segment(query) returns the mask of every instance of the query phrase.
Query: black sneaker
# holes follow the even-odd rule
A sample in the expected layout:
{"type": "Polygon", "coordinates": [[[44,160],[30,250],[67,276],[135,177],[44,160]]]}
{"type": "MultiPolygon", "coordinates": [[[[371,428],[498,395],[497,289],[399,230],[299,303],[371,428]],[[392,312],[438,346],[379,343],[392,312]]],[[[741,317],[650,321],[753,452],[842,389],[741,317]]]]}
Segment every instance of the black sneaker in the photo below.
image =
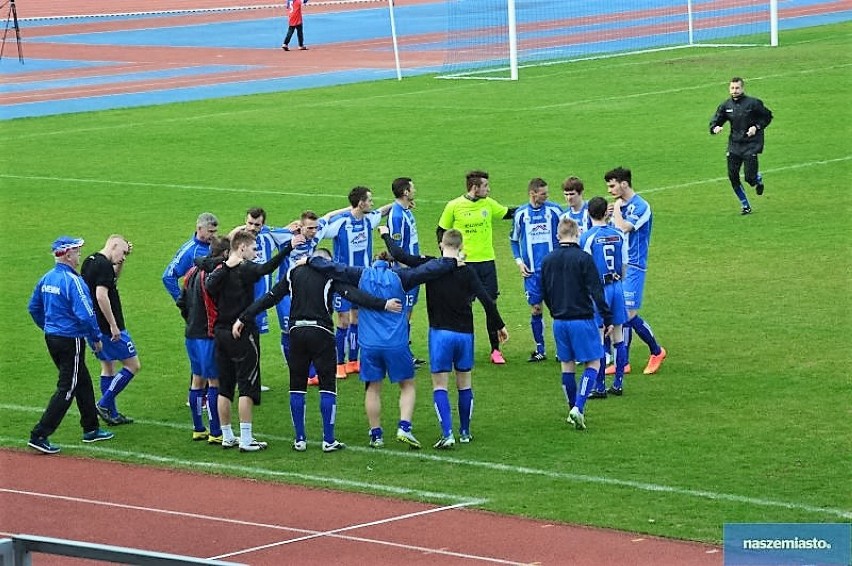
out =
{"type": "Polygon", "coordinates": [[[282,45],[281,48],[282,49],[285,51],[289,51],[289,47],[286,45],[282,45]]]}
{"type": "Polygon", "coordinates": [[[589,394],[588,399],[606,399],[607,397],[607,390],[594,390],[589,394]]]}
{"type": "Polygon", "coordinates": [[[744,206],[741,211],[741,215],[748,215],[752,213],[752,210],[750,206],[744,206]]]}
{"type": "Polygon", "coordinates": [[[527,361],[531,363],[539,362],[547,360],[547,356],[543,353],[536,351],[532,351],[527,361]]]}
{"type": "Polygon", "coordinates": [[[115,425],[120,425],[131,424],[135,421],[133,419],[122,414],[118,413],[113,419],[114,422],[108,424],[115,425]]]}
{"type": "Polygon", "coordinates": [[[755,187],[756,193],[759,196],[763,194],[765,189],[765,187],[762,179],[762,175],[758,175],[757,179],[757,183],[755,187]]]}
{"type": "Polygon", "coordinates": [[[623,388],[617,388],[613,386],[609,388],[608,387],[607,392],[608,394],[616,396],[622,396],[623,394],[623,388]]]}
{"type": "Polygon", "coordinates": [[[47,454],[55,454],[60,452],[60,448],[57,446],[50,443],[47,437],[37,437],[31,436],[28,446],[40,452],[47,454]]]}
{"type": "Polygon", "coordinates": [[[100,417],[106,424],[111,425],[121,424],[123,423],[118,423],[116,418],[112,417],[110,413],[109,409],[105,408],[98,404],[96,404],[96,409],[100,417]]]}
{"type": "Polygon", "coordinates": [[[414,357],[413,360],[415,367],[420,367],[426,364],[427,362],[428,361],[418,358],[414,357]]]}

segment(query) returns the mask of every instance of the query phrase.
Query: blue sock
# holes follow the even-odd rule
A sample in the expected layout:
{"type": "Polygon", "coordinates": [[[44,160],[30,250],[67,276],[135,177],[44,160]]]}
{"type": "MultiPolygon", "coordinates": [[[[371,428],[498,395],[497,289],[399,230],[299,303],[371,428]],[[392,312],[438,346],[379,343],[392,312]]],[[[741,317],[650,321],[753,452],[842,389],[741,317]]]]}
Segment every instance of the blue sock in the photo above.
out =
{"type": "Polygon", "coordinates": [[[309,367],[309,377],[314,377],[318,375],[315,367],[312,361],[309,367]]]}
{"type": "Polygon", "coordinates": [[[472,389],[469,388],[458,391],[458,409],[460,424],[459,433],[470,434],[470,425],[473,413],[474,399],[472,389]]]}
{"type": "Polygon", "coordinates": [[[410,421],[404,420],[400,420],[398,424],[399,428],[406,432],[410,432],[412,427],[412,423],[410,421]]]}
{"type": "Polygon", "coordinates": [[[629,364],[629,356],[633,335],[632,328],[629,321],[623,326],[624,340],[626,356],[625,359],[625,365],[629,364]]]}
{"type": "Polygon", "coordinates": [[[116,376],[101,375],[100,378],[101,399],[98,401],[98,405],[109,410],[111,415],[117,414],[117,410],[115,408],[114,394],[110,390],[111,385],[116,376]]]}
{"type": "Polygon", "coordinates": [[[452,420],[451,409],[447,390],[443,389],[436,390],[433,390],[433,401],[436,412],[439,419],[439,423],[441,430],[442,437],[448,437],[452,432],[452,420]]]}
{"type": "Polygon", "coordinates": [[[337,364],[343,364],[345,360],[346,348],[347,328],[336,328],[335,338],[337,357],[337,364]]]}
{"type": "Polygon", "coordinates": [[[585,404],[597,374],[597,370],[587,367],[586,367],[582,375],[580,385],[577,392],[576,399],[576,407],[583,413],[585,404]]]}
{"type": "Polygon", "coordinates": [[[323,438],[326,443],[333,443],[335,440],[335,427],[336,405],[336,394],[328,391],[320,391],[320,409],[323,425],[323,438]]]}
{"type": "Polygon", "coordinates": [[[750,207],[750,205],[742,185],[740,185],[736,188],[734,188],[734,191],[741,203],[742,207],[750,207]]]}
{"type": "Polygon", "coordinates": [[[606,358],[602,357],[600,360],[600,366],[596,374],[595,379],[595,384],[594,389],[599,392],[606,391],[606,384],[605,374],[606,368],[606,358]]]}
{"type": "Polygon", "coordinates": [[[108,390],[112,380],[114,376],[102,375],[100,377],[100,391],[102,396],[105,395],[107,390],[108,390]]]}
{"type": "Polygon", "coordinates": [[[647,344],[652,355],[658,355],[661,353],[661,349],[650,326],[638,314],[634,318],[629,321],[630,326],[643,341],[647,344]]]}
{"type": "Polygon", "coordinates": [[[574,372],[562,372],[562,382],[563,388],[569,407],[575,406],[577,389],[575,374],[574,372]]]}
{"type": "Polygon", "coordinates": [[[383,431],[381,427],[377,427],[375,428],[371,428],[369,433],[370,435],[371,440],[375,440],[381,438],[383,438],[383,431]]]}
{"type": "Polygon", "coordinates": [[[214,386],[209,386],[207,389],[207,404],[208,418],[210,429],[210,434],[214,436],[221,436],[222,434],[218,410],[218,387],[214,386]]]}
{"type": "Polygon", "coordinates": [[[543,317],[542,313],[537,315],[531,315],[530,323],[533,337],[536,345],[536,351],[541,354],[545,354],[544,333],[544,328],[543,317]]]}
{"type": "Polygon", "coordinates": [[[118,409],[117,411],[115,400],[120,393],[124,390],[133,378],[134,374],[124,366],[116,376],[111,387],[112,398],[111,401],[112,405],[110,409],[113,417],[118,416],[118,409]]]}
{"type": "Polygon", "coordinates": [[[624,372],[624,368],[627,362],[627,350],[623,341],[615,344],[615,372],[613,384],[613,387],[619,389],[623,387],[624,372]]]}
{"type": "Polygon", "coordinates": [[[290,405],[291,417],[294,428],[295,436],[295,441],[302,441],[306,440],[305,423],[305,401],[306,393],[291,391],[290,394],[290,405]]]}
{"type": "Polygon", "coordinates": [[[194,432],[201,432],[205,430],[202,417],[202,410],[203,390],[199,389],[189,389],[189,399],[190,409],[193,425],[194,432]]]}
{"type": "Polygon", "coordinates": [[[288,332],[281,332],[281,347],[282,353],[288,366],[289,366],[290,362],[290,338],[288,332]]]}
{"type": "Polygon", "coordinates": [[[605,336],[603,340],[604,356],[605,361],[607,357],[611,354],[612,350],[612,345],[610,336],[605,336]]]}
{"type": "Polygon", "coordinates": [[[350,324],[348,332],[348,357],[349,361],[358,361],[358,349],[359,345],[358,340],[358,324],[350,324]]]}

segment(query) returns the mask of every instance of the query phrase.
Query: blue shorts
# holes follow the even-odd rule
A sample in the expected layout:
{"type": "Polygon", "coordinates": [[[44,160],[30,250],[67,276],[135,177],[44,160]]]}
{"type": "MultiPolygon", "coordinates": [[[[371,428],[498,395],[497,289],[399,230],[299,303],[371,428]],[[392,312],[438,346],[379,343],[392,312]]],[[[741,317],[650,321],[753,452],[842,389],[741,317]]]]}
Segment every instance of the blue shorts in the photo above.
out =
{"type": "Polygon", "coordinates": [[[528,304],[533,305],[541,304],[543,300],[541,277],[541,272],[534,272],[532,275],[523,279],[525,293],[528,304]]]}
{"type": "Polygon", "coordinates": [[[454,369],[461,372],[471,371],[473,367],[474,355],[474,335],[470,333],[462,333],[448,330],[429,328],[429,357],[431,373],[443,373],[450,372],[454,369]]]}
{"type": "Polygon", "coordinates": [[[625,278],[623,284],[624,295],[626,308],[629,310],[640,310],[642,302],[646,272],[639,268],[628,265],[625,278]]]}
{"type": "Polygon", "coordinates": [[[419,296],[420,286],[418,286],[406,292],[405,297],[405,304],[409,309],[413,307],[417,304],[419,296]]]}
{"type": "MultiPolygon", "coordinates": [[[[102,350],[95,354],[98,360],[105,361],[119,361],[129,359],[137,356],[136,350],[128,331],[122,330],[118,341],[112,342],[109,336],[101,334],[102,350]]],[[[89,340],[89,347],[94,345],[89,340]]]]}
{"type": "Polygon", "coordinates": [[[602,342],[598,327],[593,318],[588,319],[568,320],[557,319],[553,321],[553,332],[559,360],[564,361],[575,361],[583,363],[599,359],[604,356],[602,342]]]}
{"type": "Polygon", "coordinates": [[[413,356],[408,345],[394,348],[370,348],[362,345],[360,359],[360,381],[369,382],[382,381],[387,374],[391,383],[396,383],[413,378],[415,373],[413,356]]]}
{"type": "Polygon", "coordinates": [[[338,313],[348,313],[354,308],[351,302],[347,300],[342,298],[338,293],[334,293],[333,298],[333,310],[338,313]]]}
{"type": "Polygon", "coordinates": [[[185,338],[185,344],[190,363],[191,370],[192,374],[200,376],[207,379],[218,379],[219,373],[215,358],[215,341],[211,338],[185,338]]]}
{"type": "MultiPolygon", "coordinates": [[[[615,325],[624,325],[628,320],[628,315],[625,303],[623,287],[621,281],[617,281],[603,285],[605,299],[610,308],[612,315],[612,323],[615,325]]],[[[595,321],[598,327],[603,327],[603,320],[596,309],[595,316],[595,321]]]]}
{"type": "Polygon", "coordinates": [[[291,306],[291,295],[287,294],[276,306],[277,316],[278,314],[279,325],[282,332],[289,333],[289,321],[291,306]]]}

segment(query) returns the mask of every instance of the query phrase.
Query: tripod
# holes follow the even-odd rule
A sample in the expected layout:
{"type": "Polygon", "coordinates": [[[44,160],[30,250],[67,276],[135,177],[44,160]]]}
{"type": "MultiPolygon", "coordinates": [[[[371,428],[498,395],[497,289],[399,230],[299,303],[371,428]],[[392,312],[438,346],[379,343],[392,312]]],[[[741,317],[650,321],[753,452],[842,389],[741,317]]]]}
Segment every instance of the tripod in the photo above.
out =
{"type": "Polygon", "coordinates": [[[15,0],[9,0],[9,11],[7,15],[5,27],[2,41],[2,45],[0,45],[0,61],[2,61],[3,54],[9,29],[10,22],[13,24],[16,40],[18,54],[18,58],[21,64],[24,64],[24,59],[23,55],[20,30],[15,0]]]}

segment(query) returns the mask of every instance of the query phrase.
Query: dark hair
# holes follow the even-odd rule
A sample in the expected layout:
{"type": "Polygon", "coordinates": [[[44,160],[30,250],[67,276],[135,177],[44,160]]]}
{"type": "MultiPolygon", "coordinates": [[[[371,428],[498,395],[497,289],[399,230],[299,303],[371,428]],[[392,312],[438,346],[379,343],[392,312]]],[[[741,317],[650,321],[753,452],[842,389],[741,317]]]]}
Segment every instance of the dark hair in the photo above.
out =
{"type": "Polygon", "coordinates": [[[254,207],[247,209],[246,214],[253,218],[262,218],[265,224],[267,216],[266,212],[263,208],[259,207],[254,207]]]}
{"type": "Polygon", "coordinates": [[[308,220],[306,219],[314,220],[318,220],[319,216],[314,211],[310,210],[306,210],[300,215],[300,219],[303,220],[308,220]]]}
{"type": "Polygon", "coordinates": [[[547,182],[541,178],[534,178],[529,181],[528,187],[528,192],[532,192],[537,191],[548,186],[547,182]]]}
{"type": "Polygon", "coordinates": [[[487,172],[480,170],[474,170],[466,173],[466,187],[468,191],[475,187],[481,186],[484,179],[489,179],[489,175],[487,172]]]}
{"type": "Polygon", "coordinates": [[[243,244],[247,244],[255,242],[256,238],[254,234],[245,230],[239,230],[232,235],[230,245],[231,243],[231,250],[235,250],[239,248],[239,246],[243,244]]]}
{"type": "Polygon", "coordinates": [[[360,202],[366,200],[367,194],[372,191],[368,187],[362,186],[356,186],[348,193],[348,198],[350,205],[354,208],[358,206],[360,202]]]}
{"type": "Polygon", "coordinates": [[[729,81],[731,83],[739,83],[744,86],[744,79],[740,77],[736,76],[729,81]]]}
{"type": "Polygon", "coordinates": [[[384,261],[390,264],[395,262],[395,260],[391,254],[387,250],[383,250],[376,255],[376,260],[384,261]]]}
{"type": "Polygon", "coordinates": [[[230,241],[228,237],[214,237],[210,244],[210,248],[209,257],[216,258],[220,258],[225,256],[227,252],[230,248],[230,241]]]}
{"type": "Polygon", "coordinates": [[[619,166],[607,172],[604,176],[604,180],[607,182],[611,180],[614,180],[618,182],[626,182],[632,186],[632,173],[630,169],[619,166]]]}
{"type": "Polygon", "coordinates": [[[608,207],[608,202],[602,197],[596,196],[588,201],[588,212],[590,217],[595,220],[602,220],[606,215],[608,207]]]}
{"type": "Polygon", "coordinates": [[[569,176],[562,184],[562,188],[563,192],[573,191],[581,195],[584,191],[584,185],[583,181],[579,178],[575,176],[569,176]]]}
{"type": "Polygon", "coordinates": [[[407,177],[401,177],[396,179],[392,183],[392,191],[395,198],[400,198],[404,195],[405,191],[411,189],[411,183],[412,179],[407,177]]]}

